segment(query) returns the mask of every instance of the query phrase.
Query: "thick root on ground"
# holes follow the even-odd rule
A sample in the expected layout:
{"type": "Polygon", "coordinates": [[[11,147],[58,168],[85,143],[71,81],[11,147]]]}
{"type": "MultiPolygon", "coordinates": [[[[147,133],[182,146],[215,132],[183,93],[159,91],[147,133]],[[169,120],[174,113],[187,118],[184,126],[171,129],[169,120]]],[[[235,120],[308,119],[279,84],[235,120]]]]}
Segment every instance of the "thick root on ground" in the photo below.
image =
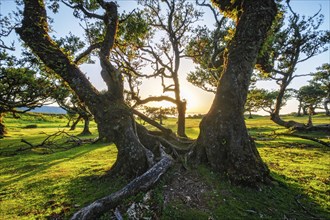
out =
{"type": "Polygon", "coordinates": [[[173,159],[169,156],[163,153],[161,160],[159,161],[145,173],[131,181],[130,183],[120,190],[111,194],[111,195],[102,198],[95,201],[89,205],[83,208],[74,214],[71,220],[90,220],[99,218],[102,214],[109,210],[114,208],[119,205],[122,200],[137,193],[141,191],[146,191],[152,187],[159,179],[174,163],[173,159]]]}

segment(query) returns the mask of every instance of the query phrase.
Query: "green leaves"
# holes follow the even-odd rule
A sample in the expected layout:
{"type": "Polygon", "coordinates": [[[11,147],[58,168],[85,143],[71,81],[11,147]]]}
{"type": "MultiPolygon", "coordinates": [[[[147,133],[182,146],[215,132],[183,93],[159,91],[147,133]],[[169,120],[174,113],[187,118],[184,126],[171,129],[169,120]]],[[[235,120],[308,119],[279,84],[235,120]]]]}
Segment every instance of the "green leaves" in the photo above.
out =
{"type": "Polygon", "coordinates": [[[326,93],[329,95],[330,95],[330,65],[329,63],[325,63],[320,67],[317,68],[317,72],[313,73],[313,78],[311,81],[312,83],[316,83],[319,84],[321,89],[326,93]]]}
{"type": "Polygon", "coordinates": [[[231,39],[234,32],[231,28],[231,24],[227,22],[227,19],[221,18],[217,17],[216,25],[214,30],[210,30],[205,26],[199,26],[195,28],[193,36],[189,42],[185,49],[185,55],[192,59],[194,63],[199,64],[195,71],[188,74],[187,80],[194,85],[206,91],[215,93],[216,87],[221,74],[223,70],[224,56],[225,50],[228,43],[231,39]]]}
{"type": "Polygon", "coordinates": [[[326,95],[325,91],[322,90],[319,84],[313,83],[310,84],[305,86],[302,86],[297,92],[297,99],[300,100],[303,105],[307,107],[308,106],[314,108],[319,104],[323,101],[322,100],[326,95]]]}
{"type": "Polygon", "coordinates": [[[142,12],[141,11],[137,11],[129,14],[122,14],[121,16],[122,20],[119,25],[117,35],[117,39],[120,43],[122,45],[129,45],[127,44],[138,46],[142,46],[144,40],[148,40],[147,39],[150,35],[151,28],[148,24],[146,19],[146,15],[142,12]]]}
{"type": "Polygon", "coordinates": [[[63,37],[58,40],[56,40],[56,43],[67,53],[71,55],[75,54],[76,53],[80,50],[84,48],[85,47],[85,43],[77,36],[73,35],[70,31],[69,35],[63,38],[63,37]]]}

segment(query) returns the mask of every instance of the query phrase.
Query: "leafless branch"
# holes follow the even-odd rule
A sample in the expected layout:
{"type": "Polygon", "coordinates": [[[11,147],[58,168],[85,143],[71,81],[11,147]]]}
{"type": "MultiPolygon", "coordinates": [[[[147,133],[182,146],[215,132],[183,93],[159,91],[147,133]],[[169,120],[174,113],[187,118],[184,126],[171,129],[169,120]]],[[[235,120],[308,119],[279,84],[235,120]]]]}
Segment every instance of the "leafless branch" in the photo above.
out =
{"type": "Polygon", "coordinates": [[[98,48],[100,48],[100,43],[96,43],[91,45],[85,50],[85,51],[78,55],[74,61],[74,63],[77,63],[75,64],[79,63],[79,61],[88,55],[94,50],[98,48]]]}

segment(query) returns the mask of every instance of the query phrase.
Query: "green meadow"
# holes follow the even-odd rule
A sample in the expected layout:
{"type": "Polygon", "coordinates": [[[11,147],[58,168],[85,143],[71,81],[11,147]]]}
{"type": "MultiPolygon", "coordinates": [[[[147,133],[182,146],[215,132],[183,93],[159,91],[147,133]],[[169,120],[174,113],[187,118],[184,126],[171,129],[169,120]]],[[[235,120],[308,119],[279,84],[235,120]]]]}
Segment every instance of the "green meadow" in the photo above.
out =
{"type": "MultiPolygon", "coordinates": [[[[149,209],[145,213],[145,219],[305,219],[330,219],[330,159],[329,148],[311,141],[295,137],[281,136],[280,134],[288,131],[276,125],[265,116],[256,116],[252,119],[245,119],[251,136],[256,140],[259,153],[269,168],[274,181],[272,185],[260,187],[256,189],[234,186],[230,184],[226,178],[201,166],[196,169],[184,170],[178,165],[171,169],[161,180],[152,191],[152,197],[148,204],[149,209]],[[185,178],[179,173],[185,173],[185,178]],[[196,188],[200,191],[197,195],[196,188]],[[175,194],[170,192],[174,190],[175,194]]],[[[77,145],[70,141],[69,135],[78,135],[82,130],[83,123],[79,123],[75,131],[70,131],[66,126],[67,120],[64,116],[31,113],[21,115],[18,120],[7,114],[4,120],[8,132],[4,138],[0,140],[0,219],[69,219],[74,212],[93,201],[119,189],[127,183],[124,179],[109,177],[108,172],[116,159],[117,151],[113,144],[105,143],[94,143],[77,145]],[[67,135],[51,139],[55,144],[48,148],[44,146],[33,148],[20,140],[24,139],[35,146],[43,141],[46,137],[60,131],[65,131],[67,135]]],[[[198,125],[201,119],[186,119],[187,133],[190,138],[196,138],[199,131],[198,125]]],[[[301,133],[330,143],[330,134],[319,132],[301,133]]],[[[141,202],[145,193],[142,193],[124,201],[120,208],[122,210],[134,202],[141,202]]],[[[313,124],[330,123],[330,118],[320,114],[313,118],[313,124]]],[[[97,137],[96,125],[92,122],[91,127],[92,136],[79,137],[79,139],[89,139],[97,137]]],[[[166,119],[164,126],[174,129],[176,125],[175,119],[166,119]]],[[[293,118],[298,121],[307,123],[307,117],[285,116],[285,119],[293,118]]],[[[110,212],[101,219],[112,219],[110,212]]],[[[125,220],[129,217],[122,211],[125,220]]]]}

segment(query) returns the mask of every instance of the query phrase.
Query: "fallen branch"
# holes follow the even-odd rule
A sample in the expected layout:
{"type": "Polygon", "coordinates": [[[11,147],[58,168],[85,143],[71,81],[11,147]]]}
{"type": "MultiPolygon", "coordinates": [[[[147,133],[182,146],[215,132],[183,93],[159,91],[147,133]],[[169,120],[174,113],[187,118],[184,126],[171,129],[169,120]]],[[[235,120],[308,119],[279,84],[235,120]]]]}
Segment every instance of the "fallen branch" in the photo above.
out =
{"type": "MultiPolygon", "coordinates": [[[[27,151],[25,150],[30,150],[38,148],[46,148],[50,150],[52,152],[54,151],[51,149],[52,145],[56,145],[54,143],[48,144],[50,143],[46,144],[45,145],[46,141],[45,140],[40,144],[34,145],[26,140],[25,139],[21,139],[21,142],[26,144],[30,146],[31,147],[25,148],[20,148],[16,150],[16,152],[27,151]]],[[[47,139],[50,137],[45,138],[47,139]]]]}
{"type": "Polygon", "coordinates": [[[146,191],[152,187],[167,170],[171,167],[174,162],[172,158],[166,154],[163,153],[160,161],[159,161],[145,173],[131,181],[128,185],[116,192],[115,192],[108,196],[102,198],[81,209],[73,215],[72,220],[88,220],[97,219],[104,213],[109,210],[114,208],[119,205],[122,200],[137,193],[141,191],[146,191]]]}
{"type": "Polygon", "coordinates": [[[30,146],[26,148],[20,148],[16,150],[17,152],[22,151],[30,150],[38,148],[46,148],[52,152],[54,152],[53,148],[61,148],[68,149],[65,147],[61,146],[61,144],[59,144],[55,143],[66,138],[68,139],[63,143],[70,143],[74,145],[75,146],[79,146],[86,143],[91,143],[95,140],[91,139],[81,139],[78,137],[74,135],[72,135],[62,130],[49,135],[40,143],[35,145],[31,143],[24,139],[21,139],[21,142],[26,144],[30,146]],[[57,138],[62,135],[62,139],[55,139],[57,138]]]}

